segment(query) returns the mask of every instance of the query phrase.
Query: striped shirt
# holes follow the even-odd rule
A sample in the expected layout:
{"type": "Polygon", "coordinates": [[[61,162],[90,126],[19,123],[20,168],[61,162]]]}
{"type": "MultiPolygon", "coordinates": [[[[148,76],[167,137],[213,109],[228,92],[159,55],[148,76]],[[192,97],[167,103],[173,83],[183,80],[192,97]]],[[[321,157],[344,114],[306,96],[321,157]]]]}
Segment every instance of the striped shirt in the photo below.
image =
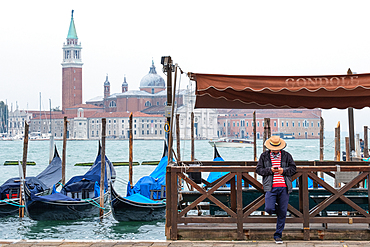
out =
{"type": "MultiPolygon", "coordinates": [[[[286,187],[285,181],[283,176],[277,172],[274,172],[273,183],[273,187],[286,187]]],[[[272,163],[272,167],[275,168],[275,167],[280,168],[281,166],[281,150],[277,155],[273,154],[273,152],[270,152],[271,161],[272,163]]]]}

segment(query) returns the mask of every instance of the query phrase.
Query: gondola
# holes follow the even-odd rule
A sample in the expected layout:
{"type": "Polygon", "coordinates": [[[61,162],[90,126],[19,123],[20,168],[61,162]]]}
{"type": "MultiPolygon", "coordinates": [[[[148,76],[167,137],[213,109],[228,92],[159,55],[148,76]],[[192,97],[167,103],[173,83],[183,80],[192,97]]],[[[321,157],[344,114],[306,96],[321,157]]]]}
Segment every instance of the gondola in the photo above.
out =
{"type": "MultiPolygon", "coordinates": [[[[92,217],[99,215],[100,189],[101,159],[100,144],[99,146],[99,151],[93,166],[82,176],[74,176],[64,185],[60,192],[53,191],[53,193],[46,195],[36,195],[32,193],[25,198],[26,204],[26,212],[31,219],[39,221],[48,220],[74,220],[92,217]]],[[[112,164],[105,155],[105,180],[104,184],[105,190],[104,197],[104,201],[107,201],[108,197],[108,181],[115,178],[116,174],[112,164]],[[107,178],[107,174],[110,174],[110,178],[107,178]],[[110,169],[110,173],[106,172],[110,169]]]]}
{"type": "Polygon", "coordinates": [[[161,160],[154,171],[148,176],[142,177],[131,189],[130,182],[127,187],[127,194],[126,198],[121,196],[115,191],[113,185],[111,188],[112,191],[111,196],[111,207],[113,216],[118,222],[133,221],[150,221],[161,220],[165,218],[165,213],[166,205],[164,201],[165,197],[165,177],[168,160],[168,150],[165,142],[163,155],[161,160]]]}
{"type": "MultiPolygon", "coordinates": [[[[43,171],[35,177],[26,177],[25,184],[25,193],[26,195],[41,193],[50,193],[54,185],[60,181],[62,177],[62,162],[57,150],[56,145],[55,147],[54,156],[52,160],[45,170],[43,171]]],[[[19,212],[20,177],[16,177],[7,180],[4,184],[0,186],[0,217],[11,216],[16,216],[19,212]]]]}

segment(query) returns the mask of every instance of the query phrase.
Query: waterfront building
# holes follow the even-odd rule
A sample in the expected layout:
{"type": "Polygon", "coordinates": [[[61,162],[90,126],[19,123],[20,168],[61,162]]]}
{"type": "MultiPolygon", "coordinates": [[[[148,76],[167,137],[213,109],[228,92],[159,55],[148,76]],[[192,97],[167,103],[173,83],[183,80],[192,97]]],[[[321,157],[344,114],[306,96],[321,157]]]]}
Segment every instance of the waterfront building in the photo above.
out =
{"type": "Polygon", "coordinates": [[[263,138],[264,127],[264,118],[270,118],[270,126],[272,135],[278,135],[284,138],[309,139],[318,139],[320,136],[320,127],[321,109],[269,109],[247,110],[241,110],[219,110],[218,125],[218,137],[243,138],[253,138],[253,111],[256,111],[256,134],[257,138],[263,138]]]}
{"type": "Polygon", "coordinates": [[[32,116],[33,115],[29,112],[24,110],[19,110],[17,105],[15,111],[10,110],[8,117],[8,127],[7,125],[8,133],[7,131],[8,136],[17,139],[22,139],[24,134],[25,121],[29,122],[32,116]]]}

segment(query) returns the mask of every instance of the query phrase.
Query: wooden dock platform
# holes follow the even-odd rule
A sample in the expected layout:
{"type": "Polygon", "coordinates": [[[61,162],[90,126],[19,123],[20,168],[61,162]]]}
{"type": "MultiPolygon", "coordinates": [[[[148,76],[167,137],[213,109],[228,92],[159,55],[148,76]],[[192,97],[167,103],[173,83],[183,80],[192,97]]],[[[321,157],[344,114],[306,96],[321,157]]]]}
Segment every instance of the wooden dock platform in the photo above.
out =
{"type": "Polygon", "coordinates": [[[126,241],[124,240],[120,241],[98,240],[94,241],[90,240],[85,241],[71,240],[0,240],[0,247],[39,247],[51,246],[88,247],[135,247],[139,246],[144,247],[240,247],[244,246],[257,247],[270,247],[274,246],[289,247],[366,247],[370,246],[370,241],[286,241],[282,244],[277,245],[272,241],[147,241],[143,240],[137,241],[126,241]]]}
{"type": "Polygon", "coordinates": [[[212,247],[239,247],[243,246],[260,247],[280,246],[283,247],[366,247],[370,246],[370,241],[301,241],[286,241],[282,244],[277,244],[273,241],[144,241],[146,240],[132,241],[124,240],[120,241],[98,240],[94,241],[90,240],[85,241],[71,240],[0,240],[0,247],[15,247],[58,246],[81,247],[134,247],[140,246],[143,247],[212,247]]]}
{"type": "MultiPolygon", "coordinates": [[[[337,224],[333,223],[327,225],[327,228],[318,223],[310,224],[310,240],[326,241],[343,240],[349,240],[358,241],[370,239],[370,229],[368,224],[337,224]]],[[[237,224],[203,224],[200,223],[196,224],[178,225],[178,240],[205,240],[209,239],[216,240],[231,240],[237,238],[237,224]]],[[[255,241],[272,241],[275,230],[275,224],[243,224],[243,232],[244,240],[255,241]]],[[[298,227],[298,224],[291,224],[287,223],[283,232],[283,240],[304,240],[304,232],[302,227],[298,227]]]]}

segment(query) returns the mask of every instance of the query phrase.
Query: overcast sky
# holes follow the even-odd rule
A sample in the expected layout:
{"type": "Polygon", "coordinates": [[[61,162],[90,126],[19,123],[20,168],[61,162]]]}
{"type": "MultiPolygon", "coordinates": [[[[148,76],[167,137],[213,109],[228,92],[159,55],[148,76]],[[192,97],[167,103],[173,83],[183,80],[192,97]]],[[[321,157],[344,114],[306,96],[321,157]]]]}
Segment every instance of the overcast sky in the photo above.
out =
{"type": "MultiPolygon", "coordinates": [[[[254,1],[103,1],[98,4],[93,1],[36,1],[3,1],[0,10],[0,75],[1,83],[0,100],[6,101],[15,108],[16,100],[20,109],[39,110],[39,93],[42,93],[42,110],[48,110],[50,98],[52,102],[52,107],[61,106],[62,45],[66,40],[73,8],[77,34],[82,46],[83,76],[83,102],[97,96],[103,95],[103,84],[107,73],[111,84],[111,93],[121,92],[121,85],[125,74],[130,89],[138,89],[141,78],[147,74],[153,57],[158,73],[165,79],[160,62],[161,56],[169,55],[185,72],[256,75],[327,75],[346,74],[348,68],[357,73],[370,73],[370,1],[254,1]]],[[[334,129],[338,121],[341,121],[343,131],[347,130],[347,110],[323,110],[326,131],[334,129]]],[[[370,125],[370,109],[355,111],[356,132],[363,132],[363,125],[370,125]]],[[[188,84],[190,79],[183,75],[180,82],[183,88],[188,84]]]]}

